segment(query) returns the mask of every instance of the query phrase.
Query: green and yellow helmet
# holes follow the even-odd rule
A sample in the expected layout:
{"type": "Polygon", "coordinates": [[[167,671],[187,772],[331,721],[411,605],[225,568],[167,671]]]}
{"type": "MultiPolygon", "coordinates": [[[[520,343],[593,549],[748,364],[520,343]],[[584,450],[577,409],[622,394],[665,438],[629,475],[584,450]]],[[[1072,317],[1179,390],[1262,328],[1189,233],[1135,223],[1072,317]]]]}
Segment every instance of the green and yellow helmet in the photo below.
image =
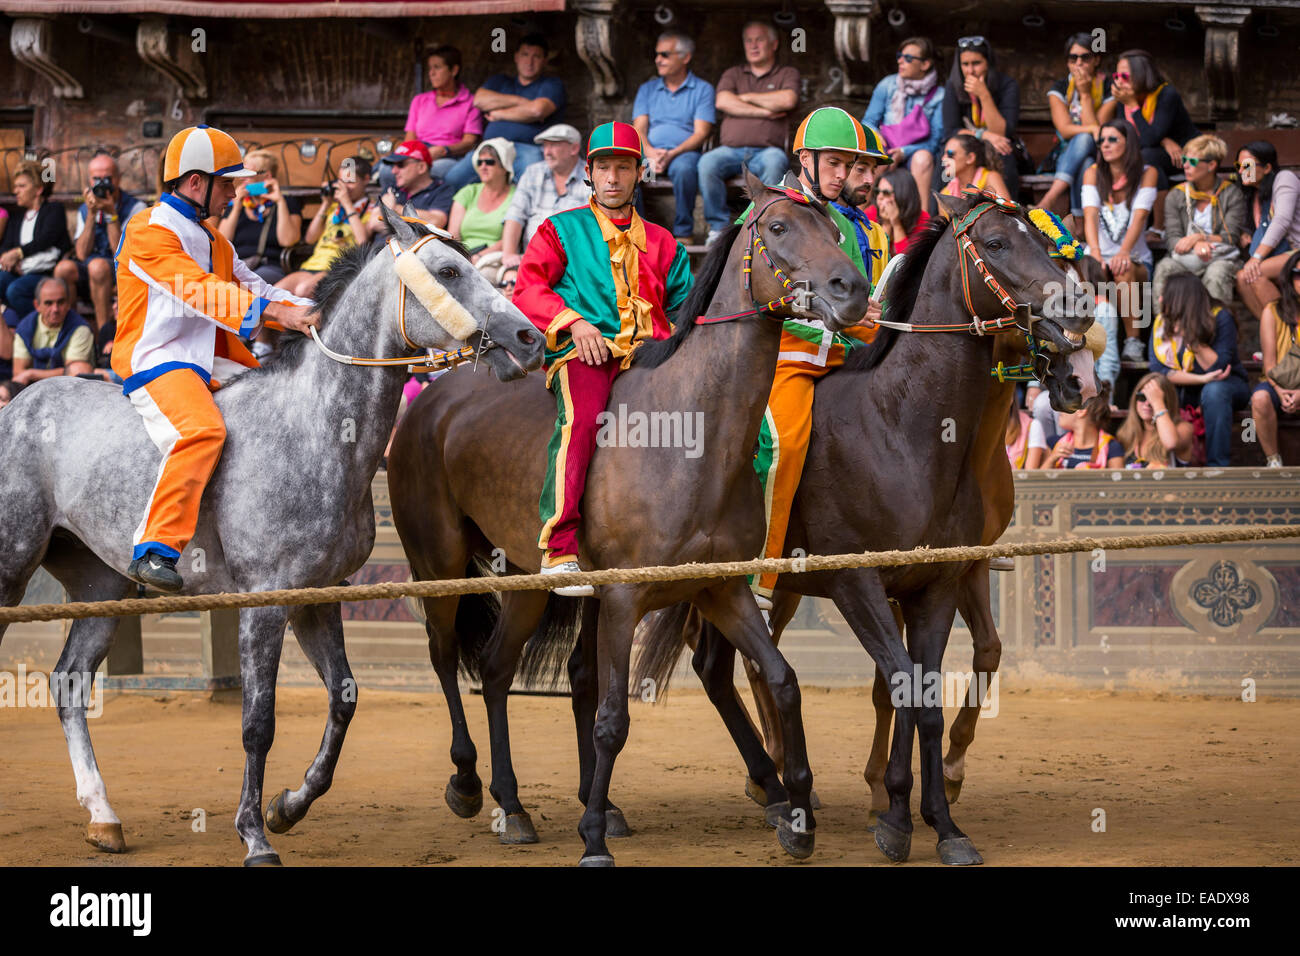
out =
{"type": "Polygon", "coordinates": [[[836,107],[821,107],[810,113],[797,128],[792,151],[829,149],[853,153],[877,160],[889,160],[888,148],[875,127],[865,126],[843,109],[836,107]]]}

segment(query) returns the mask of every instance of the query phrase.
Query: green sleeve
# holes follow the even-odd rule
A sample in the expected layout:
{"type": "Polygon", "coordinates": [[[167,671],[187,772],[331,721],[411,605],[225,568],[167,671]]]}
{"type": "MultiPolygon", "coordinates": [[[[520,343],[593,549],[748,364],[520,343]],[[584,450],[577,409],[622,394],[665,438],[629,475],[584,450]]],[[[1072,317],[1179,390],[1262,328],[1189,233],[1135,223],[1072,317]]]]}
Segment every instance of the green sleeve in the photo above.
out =
{"type": "Polygon", "coordinates": [[[676,314],[686,298],[693,283],[689,256],[682,244],[676,243],[676,250],[665,285],[665,297],[664,308],[665,314],[670,320],[675,322],[676,314]]]}

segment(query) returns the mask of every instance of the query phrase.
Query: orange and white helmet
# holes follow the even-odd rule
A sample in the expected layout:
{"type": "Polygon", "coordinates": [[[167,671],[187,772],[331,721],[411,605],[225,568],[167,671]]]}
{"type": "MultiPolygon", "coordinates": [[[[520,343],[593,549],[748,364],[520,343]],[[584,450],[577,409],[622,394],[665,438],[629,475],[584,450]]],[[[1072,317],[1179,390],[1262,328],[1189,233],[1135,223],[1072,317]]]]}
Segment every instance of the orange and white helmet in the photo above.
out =
{"type": "Polygon", "coordinates": [[[169,183],[191,172],[199,172],[222,177],[244,177],[256,175],[256,171],[246,168],[238,145],[230,135],[221,130],[204,125],[200,125],[179,131],[169,142],[165,156],[163,181],[169,183]]]}

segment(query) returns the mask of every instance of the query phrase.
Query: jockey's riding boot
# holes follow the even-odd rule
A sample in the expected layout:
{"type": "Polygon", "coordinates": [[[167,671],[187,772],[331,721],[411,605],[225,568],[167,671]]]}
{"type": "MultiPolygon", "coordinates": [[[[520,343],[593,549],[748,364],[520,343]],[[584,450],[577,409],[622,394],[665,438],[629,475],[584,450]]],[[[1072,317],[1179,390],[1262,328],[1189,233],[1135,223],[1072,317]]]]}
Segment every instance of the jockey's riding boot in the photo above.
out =
{"type": "Polygon", "coordinates": [[[126,572],[127,577],[154,590],[175,594],[183,589],[183,580],[176,570],[176,562],[174,558],[150,552],[131,562],[126,572]]]}
{"type": "MultiPolygon", "coordinates": [[[[553,588],[555,594],[566,597],[583,597],[594,596],[594,588],[590,585],[581,584],[553,588]]],[[[542,575],[581,572],[578,562],[570,560],[551,567],[543,565],[540,570],[542,575]]]]}
{"type": "Polygon", "coordinates": [[[760,610],[766,612],[772,610],[773,604],[770,596],[764,594],[757,590],[752,591],[754,596],[755,602],[760,610]]]}

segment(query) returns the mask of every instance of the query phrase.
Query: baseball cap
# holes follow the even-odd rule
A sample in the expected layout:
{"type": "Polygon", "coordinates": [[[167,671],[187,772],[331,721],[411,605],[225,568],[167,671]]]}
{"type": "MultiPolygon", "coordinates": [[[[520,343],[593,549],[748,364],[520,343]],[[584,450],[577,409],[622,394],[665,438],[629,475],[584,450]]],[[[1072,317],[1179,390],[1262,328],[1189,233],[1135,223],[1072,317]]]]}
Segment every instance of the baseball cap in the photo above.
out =
{"type": "Polygon", "coordinates": [[[389,154],[383,158],[382,162],[389,164],[399,163],[406,159],[415,159],[423,162],[427,165],[432,165],[433,160],[427,147],[423,142],[416,140],[402,142],[389,154]]]}
{"type": "Polygon", "coordinates": [[[581,136],[577,129],[568,124],[561,123],[553,125],[534,137],[533,142],[539,145],[544,142],[557,142],[561,141],[576,144],[581,143],[581,136]]]}

